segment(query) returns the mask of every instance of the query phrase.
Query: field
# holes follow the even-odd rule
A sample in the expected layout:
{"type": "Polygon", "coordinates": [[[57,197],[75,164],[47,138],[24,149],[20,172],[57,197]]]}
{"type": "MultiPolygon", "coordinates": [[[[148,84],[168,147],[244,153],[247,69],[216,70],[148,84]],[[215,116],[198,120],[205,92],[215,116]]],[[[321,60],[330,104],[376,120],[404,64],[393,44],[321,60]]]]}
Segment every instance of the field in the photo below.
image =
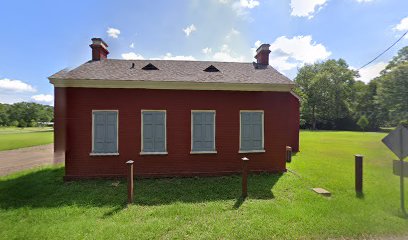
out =
{"type": "Polygon", "coordinates": [[[0,129],[0,151],[34,146],[48,144],[53,142],[53,129],[48,127],[40,128],[20,128],[4,127],[0,129]]]}
{"type": "Polygon", "coordinates": [[[408,236],[408,219],[403,218],[399,209],[399,178],[392,175],[391,161],[393,157],[389,151],[380,141],[386,134],[383,133],[331,132],[315,132],[303,131],[301,135],[301,152],[294,156],[292,163],[288,164],[289,172],[279,175],[262,174],[249,176],[248,198],[244,200],[240,198],[240,176],[205,178],[144,179],[135,181],[135,205],[126,206],[126,183],[122,180],[117,187],[114,180],[99,180],[63,183],[63,166],[49,167],[24,172],[0,178],[0,239],[203,239],[304,239],[398,237],[408,236]],[[356,196],[354,189],[354,154],[364,154],[364,195],[356,196]],[[320,196],[311,191],[311,187],[324,187],[333,193],[329,198],[320,196]]]}

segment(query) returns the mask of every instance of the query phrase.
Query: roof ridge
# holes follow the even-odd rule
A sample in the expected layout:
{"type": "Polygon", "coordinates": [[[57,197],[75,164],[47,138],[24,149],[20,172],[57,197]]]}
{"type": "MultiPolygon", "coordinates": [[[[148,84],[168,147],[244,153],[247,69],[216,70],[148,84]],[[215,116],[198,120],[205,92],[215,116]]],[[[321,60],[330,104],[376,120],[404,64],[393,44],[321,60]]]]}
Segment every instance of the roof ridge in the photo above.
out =
{"type": "MultiPolygon", "coordinates": [[[[193,62],[212,63],[225,63],[244,64],[252,64],[256,62],[240,62],[228,61],[230,62],[224,61],[220,61],[202,60],[187,60],[169,59],[133,59],[135,60],[129,59],[115,59],[112,58],[108,59],[104,59],[99,61],[120,61],[139,62],[148,61],[146,62],[153,61],[174,62],[193,62]]],[[[88,61],[91,62],[96,62],[94,61],[88,61]]]]}

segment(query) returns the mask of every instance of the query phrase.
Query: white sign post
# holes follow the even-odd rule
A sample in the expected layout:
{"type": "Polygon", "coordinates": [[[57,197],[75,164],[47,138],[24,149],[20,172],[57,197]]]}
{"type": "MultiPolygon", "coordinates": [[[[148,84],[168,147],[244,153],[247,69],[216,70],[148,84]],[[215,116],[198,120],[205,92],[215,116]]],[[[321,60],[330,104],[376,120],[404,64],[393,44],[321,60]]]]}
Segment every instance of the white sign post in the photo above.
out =
{"type": "Polygon", "coordinates": [[[407,216],[407,213],[405,209],[404,190],[404,177],[407,171],[403,159],[408,156],[408,130],[405,126],[400,126],[393,131],[388,134],[382,141],[399,159],[399,164],[394,163],[394,173],[400,176],[400,180],[401,202],[401,208],[404,216],[407,216]]]}

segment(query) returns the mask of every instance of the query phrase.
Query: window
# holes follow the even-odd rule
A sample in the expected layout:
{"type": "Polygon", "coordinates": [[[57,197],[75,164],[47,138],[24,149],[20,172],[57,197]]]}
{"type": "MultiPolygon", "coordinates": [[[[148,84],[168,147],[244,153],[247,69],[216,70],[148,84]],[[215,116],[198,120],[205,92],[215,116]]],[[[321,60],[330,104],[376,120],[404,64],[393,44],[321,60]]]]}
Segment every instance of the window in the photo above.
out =
{"type": "Polygon", "coordinates": [[[191,152],[192,154],[197,153],[216,153],[215,146],[215,111],[211,110],[194,110],[191,114],[191,132],[192,130],[191,136],[192,138],[191,143],[192,147],[191,152]]]}
{"type": "Polygon", "coordinates": [[[93,114],[92,119],[92,132],[93,136],[92,147],[92,151],[91,155],[118,155],[118,111],[114,110],[95,110],[91,113],[93,114]]]}
{"type": "Polygon", "coordinates": [[[166,111],[162,110],[142,110],[142,149],[141,154],[167,154],[166,145],[166,111]]]}
{"type": "Polygon", "coordinates": [[[264,115],[263,111],[241,111],[240,114],[240,153],[251,152],[265,152],[264,147],[264,115]]]}

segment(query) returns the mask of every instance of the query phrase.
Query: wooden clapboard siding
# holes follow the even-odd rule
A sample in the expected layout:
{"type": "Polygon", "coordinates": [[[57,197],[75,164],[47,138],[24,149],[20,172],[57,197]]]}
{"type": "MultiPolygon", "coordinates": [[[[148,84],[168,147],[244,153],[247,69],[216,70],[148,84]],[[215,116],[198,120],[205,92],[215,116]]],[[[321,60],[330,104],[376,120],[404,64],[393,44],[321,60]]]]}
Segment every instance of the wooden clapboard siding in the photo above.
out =
{"type": "Polygon", "coordinates": [[[122,176],[125,172],[125,162],[130,159],[134,160],[135,176],[162,176],[219,175],[241,171],[242,164],[241,157],[246,156],[250,158],[249,169],[253,171],[282,172],[286,170],[285,159],[285,146],[289,145],[296,151],[298,147],[299,121],[299,100],[288,92],[258,92],[177,90],[120,89],[86,88],[63,88],[55,87],[55,125],[56,150],[65,152],[66,160],[66,178],[73,178],[115,176],[122,176]],[[118,109],[118,156],[90,156],[92,149],[92,110],[118,109]],[[166,129],[167,155],[140,155],[142,138],[141,112],[143,109],[156,110],[166,110],[166,129]],[[215,129],[216,154],[191,154],[191,110],[212,110],[216,111],[215,129]],[[264,153],[251,153],[239,154],[240,144],[240,110],[264,110],[264,153]]]}

